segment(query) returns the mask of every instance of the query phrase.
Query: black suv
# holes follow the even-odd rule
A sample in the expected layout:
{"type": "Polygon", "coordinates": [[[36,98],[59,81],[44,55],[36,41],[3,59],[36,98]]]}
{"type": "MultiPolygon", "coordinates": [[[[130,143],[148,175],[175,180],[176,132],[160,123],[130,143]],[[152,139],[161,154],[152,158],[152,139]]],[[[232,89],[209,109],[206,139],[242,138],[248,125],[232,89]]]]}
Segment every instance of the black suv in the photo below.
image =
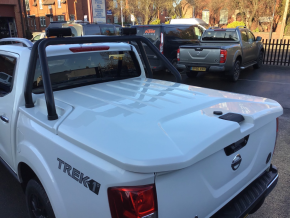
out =
{"type": "MultiPolygon", "coordinates": [[[[149,39],[171,63],[176,67],[177,61],[177,51],[180,45],[193,44],[199,43],[199,40],[204,30],[197,25],[169,24],[162,24],[160,25],[137,25],[131,27],[137,29],[137,35],[143,36],[149,39]]],[[[148,57],[151,66],[153,71],[160,71],[165,69],[161,62],[144,43],[144,47],[148,57]]]]}
{"type": "Polygon", "coordinates": [[[116,24],[100,24],[85,22],[77,22],[65,21],[63,22],[51,22],[49,26],[47,28],[53,27],[70,28],[71,28],[73,36],[73,37],[87,35],[120,35],[120,32],[121,26],[116,24]]]}

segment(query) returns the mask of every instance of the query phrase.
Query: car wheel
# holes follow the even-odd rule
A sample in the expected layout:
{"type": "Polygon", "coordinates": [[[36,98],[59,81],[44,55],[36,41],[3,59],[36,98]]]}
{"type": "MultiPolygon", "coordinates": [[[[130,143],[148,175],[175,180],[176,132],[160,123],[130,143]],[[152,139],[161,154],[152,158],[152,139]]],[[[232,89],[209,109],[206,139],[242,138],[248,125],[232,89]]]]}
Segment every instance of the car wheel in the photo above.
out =
{"type": "Polygon", "coordinates": [[[252,66],[256,69],[258,69],[262,67],[263,61],[264,52],[262,51],[260,51],[257,61],[258,62],[254,65],[252,66]]]}
{"type": "Polygon", "coordinates": [[[236,60],[236,61],[231,71],[230,72],[229,78],[232,82],[236,82],[239,78],[240,73],[241,69],[241,64],[240,60],[236,60]]]}
{"type": "Polygon", "coordinates": [[[187,71],[186,73],[187,77],[191,78],[195,78],[198,74],[198,72],[192,71],[187,71]]]}
{"type": "Polygon", "coordinates": [[[32,179],[27,184],[25,193],[26,195],[26,202],[30,218],[55,218],[55,216],[51,205],[47,195],[44,189],[38,180],[32,179]]]}

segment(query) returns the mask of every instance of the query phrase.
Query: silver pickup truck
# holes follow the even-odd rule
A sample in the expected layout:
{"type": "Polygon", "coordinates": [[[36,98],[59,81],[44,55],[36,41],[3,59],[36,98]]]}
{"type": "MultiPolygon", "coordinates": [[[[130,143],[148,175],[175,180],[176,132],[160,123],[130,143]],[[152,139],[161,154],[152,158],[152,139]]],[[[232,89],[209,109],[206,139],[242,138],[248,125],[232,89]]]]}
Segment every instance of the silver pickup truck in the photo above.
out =
{"type": "Polygon", "coordinates": [[[260,68],[262,64],[264,52],[263,44],[261,41],[262,37],[255,37],[253,33],[245,27],[239,27],[235,28],[221,29],[214,28],[210,28],[203,33],[199,45],[187,45],[181,46],[177,52],[178,66],[186,66],[186,73],[188,77],[192,78],[197,76],[198,72],[207,71],[223,71],[228,78],[232,81],[237,81],[239,77],[241,69],[244,69],[251,66],[255,68],[260,68]]]}

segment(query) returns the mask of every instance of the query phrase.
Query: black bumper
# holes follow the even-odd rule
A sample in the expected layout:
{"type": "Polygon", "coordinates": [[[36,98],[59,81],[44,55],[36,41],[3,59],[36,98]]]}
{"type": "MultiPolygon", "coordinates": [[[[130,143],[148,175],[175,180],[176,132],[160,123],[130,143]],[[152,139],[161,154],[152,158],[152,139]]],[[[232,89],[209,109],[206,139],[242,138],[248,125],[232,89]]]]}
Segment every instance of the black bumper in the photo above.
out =
{"type": "Polygon", "coordinates": [[[276,185],[278,181],[278,171],[275,167],[271,165],[270,170],[265,172],[248,186],[240,193],[222,208],[215,214],[210,218],[244,218],[247,214],[251,212],[256,205],[262,200],[269,195],[269,193],[273,190],[276,185]]]}

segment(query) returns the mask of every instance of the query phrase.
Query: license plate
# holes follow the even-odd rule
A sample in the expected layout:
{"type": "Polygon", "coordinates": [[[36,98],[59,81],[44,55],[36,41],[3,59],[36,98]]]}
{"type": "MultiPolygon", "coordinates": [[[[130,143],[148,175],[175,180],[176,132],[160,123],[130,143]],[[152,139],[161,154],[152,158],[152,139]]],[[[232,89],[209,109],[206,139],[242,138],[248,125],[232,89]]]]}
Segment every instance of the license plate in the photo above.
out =
{"type": "Polygon", "coordinates": [[[194,71],[206,71],[206,68],[204,67],[191,67],[191,70],[194,71]]]}

